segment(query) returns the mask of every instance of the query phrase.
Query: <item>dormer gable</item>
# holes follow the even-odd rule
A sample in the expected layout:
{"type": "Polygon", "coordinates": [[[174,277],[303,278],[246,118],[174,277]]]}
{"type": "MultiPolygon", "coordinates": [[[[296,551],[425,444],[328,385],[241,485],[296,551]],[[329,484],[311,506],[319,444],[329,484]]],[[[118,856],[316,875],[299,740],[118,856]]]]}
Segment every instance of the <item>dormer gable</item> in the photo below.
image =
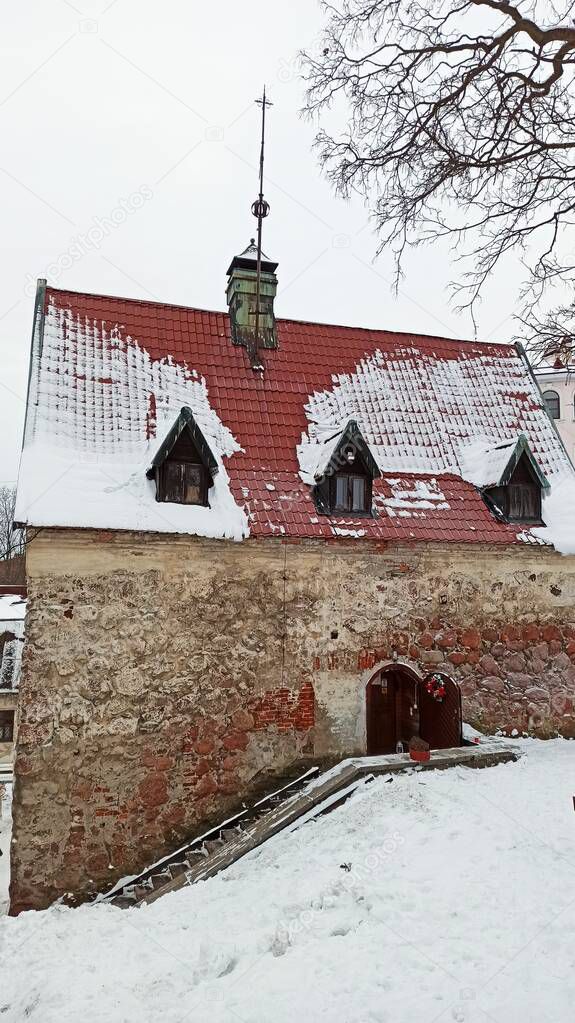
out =
{"type": "Polygon", "coordinates": [[[549,484],[524,435],[520,435],[516,440],[499,444],[486,451],[483,470],[483,480],[480,489],[485,501],[493,512],[505,521],[528,524],[542,524],[542,494],[549,488],[549,484]]]}
{"type": "Polygon", "coordinates": [[[190,407],[183,407],[176,420],[158,450],[146,475],[156,483],[156,500],[164,502],[207,506],[209,490],[218,471],[218,463],[193,415],[190,407]]]}
{"type": "Polygon", "coordinates": [[[382,474],[356,421],[351,419],[344,428],[324,443],[324,449],[314,474],[314,498],[318,512],[324,514],[341,516],[372,515],[372,482],[382,474]]]}

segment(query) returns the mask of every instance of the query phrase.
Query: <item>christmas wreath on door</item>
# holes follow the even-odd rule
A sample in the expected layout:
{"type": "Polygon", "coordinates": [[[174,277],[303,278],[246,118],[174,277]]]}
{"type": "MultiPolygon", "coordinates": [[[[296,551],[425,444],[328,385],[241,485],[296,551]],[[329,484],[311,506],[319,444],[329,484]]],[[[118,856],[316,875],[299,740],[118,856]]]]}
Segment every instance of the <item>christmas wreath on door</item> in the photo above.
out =
{"type": "Polygon", "coordinates": [[[446,686],[443,678],[440,674],[434,673],[425,678],[425,687],[426,691],[436,702],[440,703],[443,701],[447,694],[446,686]]]}

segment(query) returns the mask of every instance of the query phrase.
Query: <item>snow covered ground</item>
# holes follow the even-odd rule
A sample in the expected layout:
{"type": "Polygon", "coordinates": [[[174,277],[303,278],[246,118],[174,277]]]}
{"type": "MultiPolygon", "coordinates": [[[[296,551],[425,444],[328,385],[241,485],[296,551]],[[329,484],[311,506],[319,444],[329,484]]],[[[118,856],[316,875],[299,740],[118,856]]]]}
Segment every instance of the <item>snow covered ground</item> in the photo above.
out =
{"type": "Polygon", "coordinates": [[[575,788],[575,741],[518,742],[527,753],[521,761],[481,771],[463,769],[380,778],[332,814],[276,838],[216,878],[164,898],[148,908],[126,912],[105,906],[68,910],[60,908],[0,920],[0,949],[4,963],[0,988],[1,1023],[197,1023],[453,1023],[567,1023],[573,1019],[575,996],[575,822],[572,799],[575,788]]]}

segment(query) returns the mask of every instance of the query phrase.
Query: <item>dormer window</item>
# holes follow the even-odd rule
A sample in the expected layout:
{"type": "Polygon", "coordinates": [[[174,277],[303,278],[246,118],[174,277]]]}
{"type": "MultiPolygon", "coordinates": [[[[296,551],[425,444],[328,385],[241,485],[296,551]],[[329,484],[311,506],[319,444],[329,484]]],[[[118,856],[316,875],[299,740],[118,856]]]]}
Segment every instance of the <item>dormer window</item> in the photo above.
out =
{"type": "Polygon", "coordinates": [[[209,492],[218,469],[217,462],[189,408],[184,407],[158,451],[147,474],[149,479],[154,479],[156,484],[156,501],[189,505],[209,506],[209,492]]]}
{"type": "Polygon", "coordinates": [[[314,488],[314,496],[319,513],[338,516],[355,516],[372,514],[372,480],[380,476],[380,471],[355,421],[350,421],[345,429],[334,437],[334,447],[329,456],[325,469],[316,474],[316,484],[314,488]]]}
{"type": "Polygon", "coordinates": [[[508,486],[493,488],[486,492],[486,496],[507,521],[528,524],[542,524],[541,489],[539,485],[531,483],[510,483],[508,486]]]}
{"type": "Polygon", "coordinates": [[[206,471],[202,465],[191,462],[167,460],[159,471],[158,490],[157,499],[166,502],[208,506],[208,488],[211,484],[206,471]]]}
{"type": "Polygon", "coordinates": [[[365,514],[371,510],[371,479],[365,475],[359,475],[342,472],[335,475],[331,481],[333,490],[331,504],[334,512],[343,514],[350,513],[360,513],[365,514]]]}
{"type": "Polygon", "coordinates": [[[493,449],[492,454],[496,458],[501,453],[500,463],[503,468],[495,485],[483,487],[483,492],[486,501],[493,511],[508,522],[529,525],[542,525],[542,491],[548,488],[548,483],[532,453],[525,437],[521,436],[515,444],[502,445],[498,448],[493,449]]]}

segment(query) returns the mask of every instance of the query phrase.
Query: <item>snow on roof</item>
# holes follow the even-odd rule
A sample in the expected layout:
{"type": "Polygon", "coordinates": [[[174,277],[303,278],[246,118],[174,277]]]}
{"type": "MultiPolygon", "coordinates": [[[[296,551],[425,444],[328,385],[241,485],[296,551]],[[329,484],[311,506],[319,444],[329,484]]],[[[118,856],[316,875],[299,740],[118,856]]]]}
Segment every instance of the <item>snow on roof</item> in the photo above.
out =
{"type": "Polygon", "coordinates": [[[432,478],[424,481],[416,480],[411,486],[401,479],[388,479],[391,492],[391,497],[377,497],[376,506],[384,509],[389,516],[412,517],[425,517],[425,512],[429,510],[445,510],[451,508],[435,479],[432,478]]]}
{"type": "Polygon", "coordinates": [[[4,623],[24,620],[26,609],[26,599],[18,594],[0,594],[0,626],[4,623]]]}
{"type": "Polygon", "coordinates": [[[516,437],[502,443],[494,443],[492,439],[483,437],[461,445],[459,457],[462,477],[480,488],[498,486],[521,441],[521,437],[516,437]]]}
{"type": "Polygon", "coordinates": [[[311,486],[315,484],[316,480],[323,475],[335,449],[341,440],[347,424],[334,429],[332,424],[319,425],[314,433],[313,442],[306,436],[302,436],[302,441],[297,447],[297,455],[300,469],[299,473],[303,482],[311,486]]]}
{"type": "Polygon", "coordinates": [[[26,443],[23,450],[15,519],[41,525],[100,527],[182,533],[241,539],[250,532],[245,514],[232,497],[223,460],[239,450],[239,446],[210,404],[206,382],[198,373],[167,358],[155,360],[132,338],[123,334],[117,327],[74,317],[50,303],[47,313],[41,356],[38,361],[29,399],[26,443]],[[172,428],[183,406],[190,408],[220,468],[209,491],[209,508],[159,503],[155,500],[155,483],[145,476],[159,443],[172,428]]]}
{"type": "Polygon", "coordinates": [[[334,539],[344,530],[368,540],[515,543],[535,535],[496,519],[469,478],[463,453],[479,437],[494,447],[512,443],[522,432],[553,490],[559,479],[575,479],[573,468],[544,408],[538,387],[522,354],[514,347],[283,320],[277,320],[279,350],[264,352],[265,372],[254,375],[243,347],[232,345],[228,314],[146,302],[51,290],[47,288],[34,344],[26,433],[18,492],[17,519],[34,525],[87,526],[190,533],[233,538],[282,535],[334,539]],[[218,462],[219,471],[210,494],[210,509],[157,503],[145,472],[159,443],[184,405],[190,408],[218,462]],[[383,475],[372,486],[377,516],[357,519],[316,514],[311,482],[351,418],[355,420],[383,475]],[[420,487],[435,479],[445,500],[423,497],[420,487]],[[398,488],[414,495],[407,509],[396,505],[398,488]]]}
{"type": "Polygon", "coordinates": [[[479,487],[496,486],[499,482],[503,473],[516,446],[516,439],[494,445],[492,440],[482,438],[463,445],[460,450],[460,458],[462,474],[468,481],[479,487]]]}
{"type": "Polygon", "coordinates": [[[531,528],[531,535],[547,543],[552,543],[556,550],[564,554],[575,554],[575,530],[574,526],[575,492],[575,478],[573,473],[566,474],[554,480],[549,493],[543,499],[542,517],[547,527],[531,528]]]}
{"type": "Polygon", "coordinates": [[[463,343],[459,358],[441,358],[414,345],[396,347],[394,352],[377,351],[369,357],[361,360],[351,373],[334,375],[332,388],[311,394],[306,410],[309,423],[307,437],[302,437],[302,445],[320,443],[328,430],[341,429],[342,422],[355,418],[382,471],[431,474],[454,473],[463,476],[460,453],[463,442],[470,442],[479,436],[492,445],[515,442],[520,431],[527,436],[532,450],[542,463],[545,472],[562,471],[570,467],[569,460],[543,406],[540,394],[525,365],[513,348],[494,353],[486,346],[468,354],[463,343]]]}

